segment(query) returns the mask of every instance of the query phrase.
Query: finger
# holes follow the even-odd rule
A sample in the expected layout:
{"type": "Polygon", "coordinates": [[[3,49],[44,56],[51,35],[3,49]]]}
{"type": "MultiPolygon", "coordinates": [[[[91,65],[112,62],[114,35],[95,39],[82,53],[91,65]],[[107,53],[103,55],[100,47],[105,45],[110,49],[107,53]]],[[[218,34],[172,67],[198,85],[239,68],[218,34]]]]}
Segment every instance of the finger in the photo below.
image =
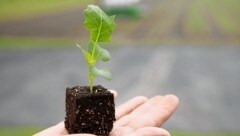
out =
{"type": "Polygon", "coordinates": [[[147,98],[142,96],[139,96],[135,97],[131,99],[123,104],[116,108],[116,118],[117,120],[126,115],[130,113],[135,109],[146,102],[147,100],[147,98]]]}
{"type": "Polygon", "coordinates": [[[155,127],[144,127],[146,128],[141,128],[130,134],[128,135],[131,136],[170,136],[170,133],[164,129],[155,127]]]}
{"type": "Polygon", "coordinates": [[[152,105],[152,108],[147,111],[143,116],[136,118],[136,117],[130,121],[127,125],[131,127],[136,130],[137,129],[144,127],[149,127],[149,126],[153,127],[157,127],[162,125],[173,113],[177,107],[179,101],[177,97],[173,95],[168,95],[166,96],[165,96],[161,99],[160,99],[156,97],[153,99],[157,99],[157,103],[154,105],[152,105]]]}
{"type": "Polygon", "coordinates": [[[161,102],[160,100],[155,106],[153,106],[151,110],[147,112],[145,116],[149,116],[150,117],[154,120],[156,121],[156,125],[159,126],[163,125],[163,123],[167,121],[170,116],[174,113],[179,103],[179,98],[174,95],[165,95],[161,102]]]}
{"type": "Polygon", "coordinates": [[[112,93],[113,93],[115,100],[118,96],[118,95],[117,91],[109,89],[111,90],[108,90],[112,93]]]}
{"type": "Polygon", "coordinates": [[[146,101],[148,102],[146,102],[132,111],[131,114],[125,116],[121,118],[116,122],[115,121],[114,127],[122,127],[127,125],[132,120],[138,120],[140,116],[140,120],[145,113],[146,112],[152,108],[153,106],[154,105],[160,100],[164,97],[162,96],[156,96],[148,100],[146,101]]]}
{"type": "Polygon", "coordinates": [[[157,95],[159,96],[155,96],[151,98],[145,103],[133,111],[132,114],[136,114],[135,113],[137,114],[141,113],[142,114],[146,112],[150,109],[157,103],[159,103],[157,102],[163,98],[163,96],[157,95]]]}

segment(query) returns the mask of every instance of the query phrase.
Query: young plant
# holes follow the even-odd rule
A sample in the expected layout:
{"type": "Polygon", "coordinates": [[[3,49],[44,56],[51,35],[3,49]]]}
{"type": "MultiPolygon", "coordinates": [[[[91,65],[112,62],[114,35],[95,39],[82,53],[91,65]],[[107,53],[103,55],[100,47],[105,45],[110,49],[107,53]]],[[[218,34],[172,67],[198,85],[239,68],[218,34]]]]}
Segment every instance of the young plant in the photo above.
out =
{"type": "Polygon", "coordinates": [[[109,70],[105,69],[100,69],[96,68],[96,65],[99,60],[104,61],[104,62],[109,61],[111,57],[109,52],[105,49],[99,45],[99,43],[106,42],[110,42],[110,36],[115,28],[116,25],[114,21],[115,17],[116,16],[109,16],[105,13],[97,6],[93,5],[89,5],[85,11],[84,9],[84,13],[85,19],[84,25],[90,32],[90,39],[88,43],[88,51],[84,50],[81,46],[77,44],[77,45],[81,50],[87,62],[88,66],[88,74],[90,89],[91,93],[93,90],[94,79],[96,76],[100,76],[108,80],[111,80],[112,76],[109,70]]]}

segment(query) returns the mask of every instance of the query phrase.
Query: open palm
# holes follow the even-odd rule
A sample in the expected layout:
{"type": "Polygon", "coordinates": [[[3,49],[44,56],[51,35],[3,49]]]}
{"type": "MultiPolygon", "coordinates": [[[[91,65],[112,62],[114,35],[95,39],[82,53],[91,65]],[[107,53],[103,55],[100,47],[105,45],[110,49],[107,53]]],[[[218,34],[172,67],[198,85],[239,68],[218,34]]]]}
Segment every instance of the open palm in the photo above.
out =
{"type": "MultiPolygon", "coordinates": [[[[149,99],[145,98],[147,97],[139,96],[133,98],[116,108],[116,120],[117,120],[114,124],[114,125],[113,129],[109,136],[166,136],[170,136],[170,134],[165,130],[161,128],[160,128],[174,112],[179,102],[177,97],[173,95],[168,95],[164,96],[155,96],[149,99]]],[[[34,136],[50,136],[48,135],[54,136],[94,136],[91,134],[73,134],[69,135],[66,130],[64,126],[64,122],[62,122],[37,134],[34,136]]],[[[117,96],[116,92],[114,96],[117,96]]]]}
{"type": "Polygon", "coordinates": [[[160,136],[164,135],[168,136],[169,134],[167,131],[159,127],[163,125],[163,124],[172,114],[175,110],[178,104],[178,98],[172,95],[167,95],[165,96],[157,96],[153,97],[148,100],[144,97],[139,96],[134,98],[118,107],[116,110],[116,117],[117,121],[115,122],[113,130],[110,135],[111,136],[142,136],[140,135],[148,136],[155,135],[160,136]]]}

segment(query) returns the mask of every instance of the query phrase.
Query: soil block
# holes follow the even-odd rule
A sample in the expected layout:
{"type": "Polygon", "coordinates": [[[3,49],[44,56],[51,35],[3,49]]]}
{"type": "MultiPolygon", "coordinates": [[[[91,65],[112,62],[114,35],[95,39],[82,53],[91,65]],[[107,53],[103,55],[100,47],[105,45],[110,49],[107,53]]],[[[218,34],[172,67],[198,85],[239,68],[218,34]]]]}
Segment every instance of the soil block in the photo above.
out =
{"type": "Polygon", "coordinates": [[[100,85],[98,85],[93,87],[93,91],[94,92],[90,93],[90,87],[88,86],[78,86],[66,89],[66,109],[65,126],[69,134],[80,133],[89,133],[102,136],[108,136],[113,127],[113,123],[116,119],[115,118],[115,110],[114,97],[112,93],[110,92],[105,88],[100,85]]]}

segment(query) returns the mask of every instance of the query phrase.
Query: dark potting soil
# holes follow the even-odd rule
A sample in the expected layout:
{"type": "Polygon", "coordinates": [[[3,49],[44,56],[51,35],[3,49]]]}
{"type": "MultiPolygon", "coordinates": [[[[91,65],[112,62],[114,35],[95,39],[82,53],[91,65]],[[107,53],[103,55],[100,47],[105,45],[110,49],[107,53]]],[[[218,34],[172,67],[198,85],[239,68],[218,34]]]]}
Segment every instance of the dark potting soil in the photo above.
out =
{"type": "Polygon", "coordinates": [[[91,94],[89,86],[78,86],[66,89],[66,109],[65,126],[69,134],[78,133],[89,133],[97,135],[106,136],[108,136],[113,127],[113,123],[115,120],[115,110],[114,97],[112,93],[110,92],[105,88],[100,85],[98,85],[93,87],[93,91],[91,94]]]}

